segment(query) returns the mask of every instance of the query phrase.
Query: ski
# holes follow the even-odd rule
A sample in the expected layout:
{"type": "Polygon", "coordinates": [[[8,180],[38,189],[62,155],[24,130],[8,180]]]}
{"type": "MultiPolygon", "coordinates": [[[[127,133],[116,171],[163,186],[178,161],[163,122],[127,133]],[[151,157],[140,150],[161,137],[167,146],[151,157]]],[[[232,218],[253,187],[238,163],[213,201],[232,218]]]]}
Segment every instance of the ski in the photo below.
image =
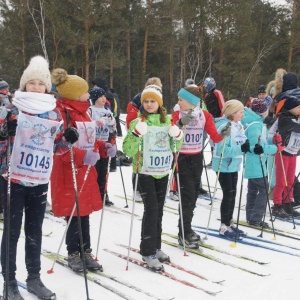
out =
{"type": "MultiPolygon", "coordinates": [[[[259,264],[263,265],[268,264],[270,263],[268,262],[264,262],[251,258],[241,255],[233,253],[230,252],[220,248],[218,248],[212,245],[207,244],[202,241],[200,243],[199,241],[199,246],[203,248],[205,248],[222,253],[232,256],[242,259],[246,260],[259,264]]],[[[175,235],[174,235],[167,233],[162,233],[162,234],[173,238],[175,239],[179,238],[175,235]]],[[[197,225],[196,227],[198,227],[197,225]]]]}
{"type": "MultiPolygon", "coordinates": [[[[187,281],[180,279],[169,273],[165,271],[157,271],[159,272],[154,272],[156,273],[173,280],[177,282],[181,283],[186,286],[192,287],[196,289],[200,290],[208,294],[213,296],[217,295],[217,294],[222,291],[216,292],[215,292],[202,288],[191,283],[187,281]]],[[[151,270],[148,266],[147,264],[140,260],[130,257],[129,256],[129,260],[130,262],[147,269],[150,270],[151,270]]],[[[123,259],[126,260],[128,259],[127,255],[124,255],[120,253],[107,249],[102,249],[105,251],[123,259]]]]}
{"type": "Polygon", "coordinates": [[[221,199],[217,197],[214,197],[214,199],[212,195],[211,197],[208,193],[208,195],[198,195],[198,199],[201,199],[211,201],[212,199],[215,200],[219,200],[220,202],[221,199]]]}
{"type": "MultiPolygon", "coordinates": [[[[106,289],[124,299],[131,300],[133,300],[133,298],[127,295],[115,288],[107,284],[101,282],[97,277],[92,275],[89,273],[86,274],[88,280],[106,289]]],[[[73,272],[73,273],[78,275],[84,277],[84,273],[82,272],[74,272],[68,265],[67,261],[62,258],[60,255],[56,261],[58,264],[68,269],[73,272]]],[[[46,251],[48,250],[43,250],[42,253],[43,256],[53,261],[55,259],[56,255],[56,254],[46,251]]]]}
{"type": "MultiPolygon", "coordinates": [[[[300,240],[300,236],[300,235],[296,233],[292,233],[284,230],[276,229],[275,228],[275,232],[277,235],[289,238],[297,240],[300,240]],[[297,237],[298,235],[299,237],[297,237]],[[293,236],[294,235],[296,236],[293,236]]],[[[251,225],[246,221],[239,221],[239,225],[246,227],[247,227],[260,230],[261,232],[261,227],[259,226],[255,226],[251,225]]],[[[264,230],[263,231],[271,233],[273,233],[273,232],[272,228],[264,228],[264,230]]]]}
{"type": "MultiPolygon", "coordinates": [[[[189,270],[183,267],[172,262],[162,262],[165,264],[170,266],[174,268],[185,272],[189,274],[194,275],[194,276],[207,281],[212,281],[210,282],[215,283],[219,284],[225,281],[226,280],[214,281],[213,281],[191,270],[189,270]]],[[[139,253],[139,249],[131,247],[130,246],[130,250],[131,250],[136,253],[139,253]]],[[[121,244],[117,244],[117,245],[122,247],[128,249],[128,246],[121,244]]]]}
{"type": "MultiPolygon", "coordinates": [[[[195,254],[211,260],[237,269],[243,271],[247,272],[251,274],[263,277],[268,276],[271,274],[262,274],[239,266],[222,260],[214,256],[207,254],[204,253],[198,250],[192,249],[187,249],[185,250],[195,254]]],[[[183,247],[182,247],[176,243],[164,240],[162,240],[162,242],[168,245],[178,248],[183,249],[183,247]]]]}
{"type": "MultiPolygon", "coordinates": [[[[282,243],[274,241],[264,239],[260,237],[255,237],[247,235],[245,238],[248,239],[261,242],[268,244],[277,245],[275,246],[280,246],[288,248],[295,250],[300,250],[300,248],[290,245],[289,245],[282,243]]],[[[199,228],[205,230],[206,230],[206,228],[201,226],[192,226],[195,228],[199,228]]],[[[215,229],[209,228],[210,231],[218,232],[218,229],[215,229]]]]}
{"type": "MultiPolygon", "coordinates": [[[[103,271],[99,270],[89,270],[89,272],[91,272],[103,277],[104,277],[124,286],[132,289],[136,291],[146,295],[152,298],[159,300],[161,300],[162,299],[158,297],[153,294],[146,291],[137,286],[134,285],[128,282],[121,280],[114,276],[103,271]]],[[[48,258],[54,261],[56,258],[56,253],[51,252],[47,250],[45,250],[47,257],[48,258]]],[[[67,257],[60,254],[58,256],[58,260],[62,261],[65,264],[67,260],[67,257]]]]}
{"type": "MultiPolygon", "coordinates": [[[[261,244],[255,243],[250,241],[246,241],[246,238],[242,240],[237,241],[239,242],[239,243],[264,249],[269,250],[280,253],[286,254],[288,255],[300,257],[300,254],[294,253],[287,251],[283,250],[268,246],[261,244]]],[[[213,233],[215,232],[210,231],[209,235],[211,236],[218,237],[219,239],[220,235],[217,233],[213,233]]],[[[198,230],[198,232],[202,233],[206,233],[204,231],[198,230]]]]}

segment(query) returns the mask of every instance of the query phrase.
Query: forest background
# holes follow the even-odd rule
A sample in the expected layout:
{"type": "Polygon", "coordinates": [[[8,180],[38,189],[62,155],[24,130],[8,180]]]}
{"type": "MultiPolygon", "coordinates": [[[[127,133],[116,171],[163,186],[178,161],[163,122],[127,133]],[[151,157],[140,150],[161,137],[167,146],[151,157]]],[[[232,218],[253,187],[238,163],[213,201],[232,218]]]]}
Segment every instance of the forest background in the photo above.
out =
{"type": "Polygon", "coordinates": [[[279,66],[300,75],[300,0],[287,0],[286,6],[258,0],[96,0],[0,0],[0,76],[10,84],[10,88],[18,88],[20,76],[32,56],[39,54],[44,55],[49,61],[51,69],[58,67],[64,68],[71,74],[76,74],[83,77],[91,84],[91,80],[99,76],[106,78],[110,87],[114,88],[121,98],[121,111],[125,111],[127,103],[137,93],[141,91],[147,78],[154,76],[160,77],[163,84],[164,105],[170,110],[177,100],[177,93],[187,78],[192,78],[200,85],[206,76],[213,76],[217,83],[217,87],[223,91],[226,99],[235,98],[245,102],[249,96],[256,96],[258,85],[267,83],[273,79],[275,71],[279,66]]]}

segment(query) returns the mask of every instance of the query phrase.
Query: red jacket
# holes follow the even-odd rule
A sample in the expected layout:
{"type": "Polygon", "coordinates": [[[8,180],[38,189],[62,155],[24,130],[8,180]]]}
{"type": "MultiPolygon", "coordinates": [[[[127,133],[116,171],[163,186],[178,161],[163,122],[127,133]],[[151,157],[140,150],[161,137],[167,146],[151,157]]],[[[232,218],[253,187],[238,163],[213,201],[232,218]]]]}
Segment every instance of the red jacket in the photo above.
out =
{"type": "MultiPolygon", "coordinates": [[[[52,208],[55,216],[70,216],[75,203],[75,196],[70,151],[68,151],[61,155],[55,155],[51,177],[51,188],[52,208]]],[[[95,167],[91,166],[89,173],[81,193],[80,192],[88,166],[83,164],[83,158],[87,150],[81,150],[73,146],[74,159],[78,194],[79,198],[80,216],[86,216],[90,214],[94,211],[99,211],[102,207],[102,201],[99,188],[97,181],[97,173],[95,167]]],[[[91,121],[87,111],[89,104],[88,102],[80,102],[68,100],[63,98],[61,101],[57,101],[57,106],[64,120],[64,127],[75,127],[75,121],[91,121]],[[66,112],[68,112],[69,118],[67,118],[66,112]]],[[[76,209],[74,215],[77,216],[76,209]]]]}
{"type": "Polygon", "coordinates": [[[128,103],[127,107],[126,126],[128,130],[129,128],[130,122],[138,117],[139,109],[139,108],[135,106],[132,102],[132,101],[128,103]]]}

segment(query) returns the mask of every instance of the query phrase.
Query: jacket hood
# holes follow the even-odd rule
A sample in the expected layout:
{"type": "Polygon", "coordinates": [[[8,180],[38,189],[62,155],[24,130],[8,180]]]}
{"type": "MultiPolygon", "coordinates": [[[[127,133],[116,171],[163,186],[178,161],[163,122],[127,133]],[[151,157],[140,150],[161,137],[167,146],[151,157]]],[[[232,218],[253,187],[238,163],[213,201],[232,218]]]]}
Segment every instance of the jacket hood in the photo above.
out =
{"type": "Polygon", "coordinates": [[[254,122],[258,121],[263,122],[263,119],[257,114],[250,109],[246,107],[245,106],[244,112],[244,116],[241,121],[241,122],[243,125],[244,126],[253,122],[254,122]]]}

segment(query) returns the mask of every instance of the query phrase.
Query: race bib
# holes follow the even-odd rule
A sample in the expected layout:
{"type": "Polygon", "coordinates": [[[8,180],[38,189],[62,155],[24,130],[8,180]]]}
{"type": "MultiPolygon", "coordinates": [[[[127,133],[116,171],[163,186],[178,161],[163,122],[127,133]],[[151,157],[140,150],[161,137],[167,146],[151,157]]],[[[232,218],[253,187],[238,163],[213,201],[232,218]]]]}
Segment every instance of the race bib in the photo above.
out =
{"type": "Polygon", "coordinates": [[[171,166],[173,158],[172,152],[170,148],[170,139],[168,133],[170,127],[168,126],[161,127],[153,126],[148,126],[148,130],[143,140],[143,165],[141,171],[142,174],[153,175],[165,175],[169,173],[171,166]]]}
{"type": "Polygon", "coordinates": [[[284,150],[285,151],[291,154],[296,155],[300,149],[300,133],[298,133],[292,132],[290,137],[289,142],[287,146],[284,150]]]}
{"type": "Polygon", "coordinates": [[[39,118],[37,117],[23,114],[20,110],[18,118],[18,124],[13,148],[11,158],[11,178],[27,182],[39,184],[45,184],[49,182],[49,180],[53,164],[53,155],[54,141],[58,130],[62,122],[39,118]]]}
{"type": "Polygon", "coordinates": [[[96,129],[95,131],[96,126],[94,121],[86,122],[77,122],[76,120],[76,124],[79,135],[78,141],[74,144],[74,146],[82,150],[94,150],[95,138],[96,129]]]}

